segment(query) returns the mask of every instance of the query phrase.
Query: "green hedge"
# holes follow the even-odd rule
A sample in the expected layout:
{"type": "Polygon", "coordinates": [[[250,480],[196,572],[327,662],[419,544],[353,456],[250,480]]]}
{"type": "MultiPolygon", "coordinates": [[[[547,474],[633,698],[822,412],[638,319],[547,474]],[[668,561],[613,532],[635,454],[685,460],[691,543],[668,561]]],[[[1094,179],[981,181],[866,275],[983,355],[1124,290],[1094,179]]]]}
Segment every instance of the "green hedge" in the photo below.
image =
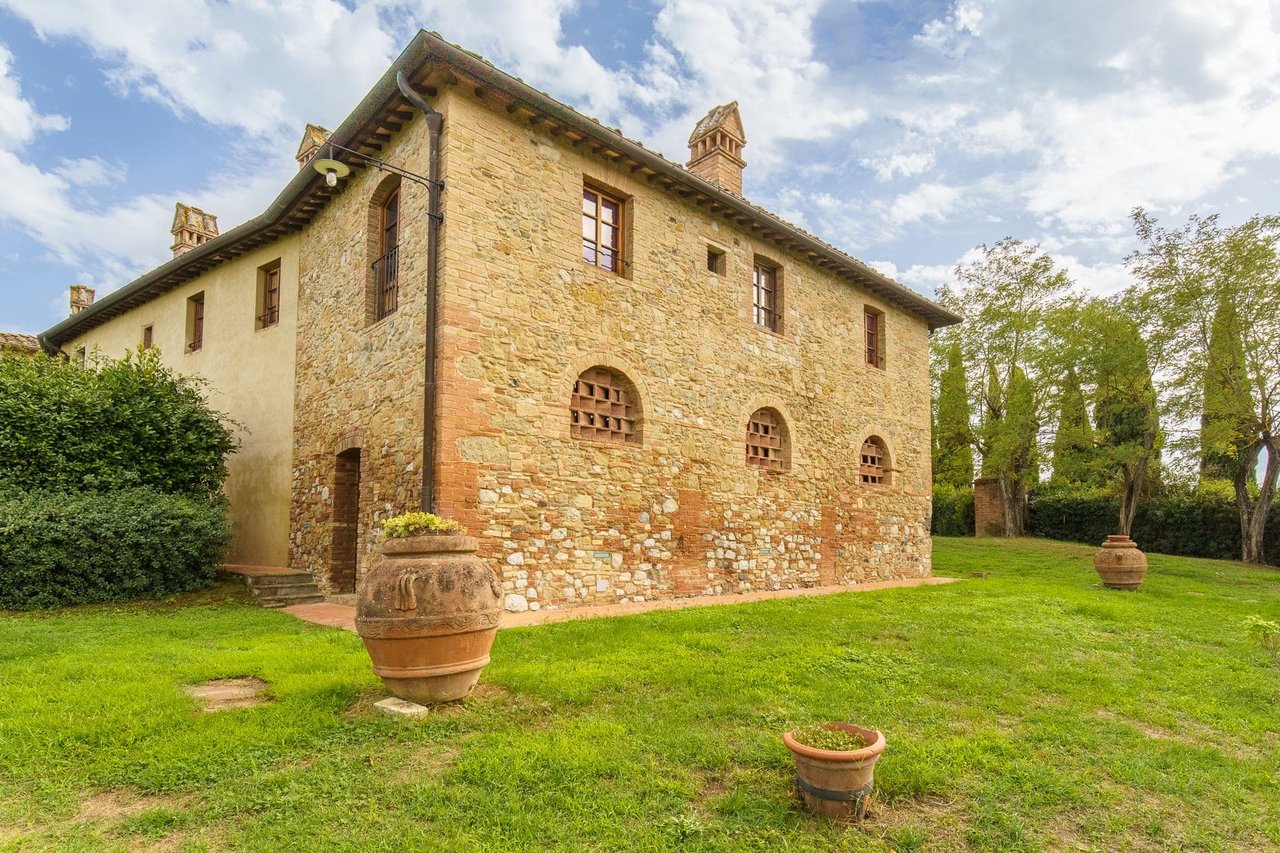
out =
{"type": "Polygon", "coordinates": [[[105,493],[64,493],[38,492],[0,496],[0,609],[30,609],[161,596],[200,588],[211,582],[230,542],[225,501],[220,498],[187,497],[141,488],[105,493]]]}
{"type": "MultiPolygon", "coordinates": [[[[1194,490],[1173,490],[1162,496],[1140,504],[1134,524],[1133,538],[1144,550],[1159,553],[1222,559],[1238,560],[1241,552],[1241,540],[1237,510],[1229,489],[1211,486],[1194,490]]],[[[1032,492],[1029,500],[1028,533],[1034,536],[1093,544],[1098,544],[1115,531],[1119,512],[1118,499],[1103,492],[1078,493],[1048,490],[1032,492]]],[[[1266,553],[1268,562],[1280,566],[1280,506],[1273,505],[1267,528],[1266,553]]]]}
{"type": "Polygon", "coordinates": [[[203,385],[162,366],[155,350],[140,350],[117,362],[97,361],[87,370],[62,359],[0,356],[0,494],[22,491],[106,491],[147,486],[164,492],[211,496],[218,493],[226,476],[225,456],[236,447],[228,419],[210,411],[202,395],[203,385]]]}
{"type": "Polygon", "coordinates": [[[974,535],[975,530],[974,511],[974,494],[972,489],[959,488],[944,484],[934,484],[932,491],[933,505],[932,503],[931,533],[935,535],[950,536],[959,536],[974,535]]]}

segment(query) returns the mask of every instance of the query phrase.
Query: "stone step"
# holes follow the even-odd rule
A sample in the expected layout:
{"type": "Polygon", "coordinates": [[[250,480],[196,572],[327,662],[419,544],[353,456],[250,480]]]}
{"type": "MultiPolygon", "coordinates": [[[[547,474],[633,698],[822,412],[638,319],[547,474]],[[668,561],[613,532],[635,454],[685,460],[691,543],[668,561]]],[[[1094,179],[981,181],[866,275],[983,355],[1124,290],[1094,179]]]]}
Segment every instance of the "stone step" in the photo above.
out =
{"type": "Polygon", "coordinates": [[[317,591],[314,595],[282,597],[276,597],[258,596],[258,603],[265,608],[277,609],[300,604],[314,604],[325,603],[325,597],[317,591]]]}
{"type": "Polygon", "coordinates": [[[248,576],[244,579],[250,586],[256,589],[265,589],[303,585],[314,585],[313,577],[308,573],[302,572],[285,575],[248,576]]]}
{"type": "Polygon", "coordinates": [[[250,583],[250,588],[257,594],[261,596],[287,597],[291,595],[310,594],[319,594],[319,589],[309,578],[295,583],[285,584],[262,585],[250,583]]]}
{"type": "Polygon", "coordinates": [[[227,566],[225,570],[241,578],[250,589],[260,605],[270,608],[279,608],[297,604],[320,603],[326,600],[309,572],[293,571],[283,567],[227,566]]]}

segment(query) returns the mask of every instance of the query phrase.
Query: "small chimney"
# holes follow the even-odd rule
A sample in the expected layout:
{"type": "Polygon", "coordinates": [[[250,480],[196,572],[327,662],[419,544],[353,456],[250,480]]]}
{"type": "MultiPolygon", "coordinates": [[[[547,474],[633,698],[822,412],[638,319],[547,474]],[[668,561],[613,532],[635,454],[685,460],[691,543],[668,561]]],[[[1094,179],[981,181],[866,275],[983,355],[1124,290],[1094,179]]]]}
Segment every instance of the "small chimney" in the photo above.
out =
{"type": "Polygon", "coordinates": [[[690,158],[686,166],[690,172],[737,195],[742,195],[742,179],[745,161],[741,159],[741,152],[746,142],[737,102],[733,102],[715,107],[699,121],[689,139],[690,158]]]}
{"type": "Polygon", "coordinates": [[[295,156],[300,169],[304,168],[310,160],[324,144],[331,134],[329,130],[317,125],[308,123],[306,126],[302,140],[295,156]]]}
{"type": "Polygon", "coordinates": [[[76,315],[93,304],[95,297],[95,290],[81,284],[74,284],[70,286],[70,311],[71,315],[76,315]]]}
{"type": "Polygon", "coordinates": [[[217,237],[219,232],[216,217],[199,209],[179,202],[175,207],[175,213],[171,229],[174,239],[171,249],[175,258],[217,237]]]}

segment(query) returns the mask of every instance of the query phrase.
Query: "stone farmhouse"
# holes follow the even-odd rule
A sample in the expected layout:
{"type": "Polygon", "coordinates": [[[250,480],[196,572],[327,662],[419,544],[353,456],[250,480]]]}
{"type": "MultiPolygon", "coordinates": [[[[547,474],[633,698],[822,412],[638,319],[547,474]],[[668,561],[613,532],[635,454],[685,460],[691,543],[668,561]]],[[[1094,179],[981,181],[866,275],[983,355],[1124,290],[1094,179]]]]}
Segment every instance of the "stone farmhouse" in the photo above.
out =
{"type": "Polygon", "coordinates": [[[742,197],[744,130],[736,103],[716,107],[692,130],[689,164],[680,167],[429,32],[420,32],[337,130],[308,126],[298,153],[299,171],[261,215],[220,234],[215,216],[180,203],[173,224],[173,259],[97,301],[86,288],[73,292],[73,315],[40,336],[46,351],[80,359],[151,345],[176,369],[206,377],[212,404],[243,425],[242,448],[229,462],[235,563],[307,570],[327,595],[349,594],[378,556],[379,520],[424,505],[462,521],[501,572],[508,609],[543,608],[922,576],[930,573],[930,332],[958,317],[742,197]]]}

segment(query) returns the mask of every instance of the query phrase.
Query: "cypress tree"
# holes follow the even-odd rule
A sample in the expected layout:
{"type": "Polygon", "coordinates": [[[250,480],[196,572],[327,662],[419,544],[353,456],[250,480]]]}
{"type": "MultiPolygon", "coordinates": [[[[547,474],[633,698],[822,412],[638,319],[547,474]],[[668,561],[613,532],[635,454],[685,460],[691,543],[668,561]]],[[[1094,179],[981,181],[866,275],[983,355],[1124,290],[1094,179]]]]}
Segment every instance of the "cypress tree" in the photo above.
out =
{"type": "Polygon", "coordinates": [[[936,420],[935,425],[934,482],[964,488],[972,486],[974,474],[970,412],[965,373],[960,344],[956,341],[948,348],[946,366],[940,377],[936,420]]]}
{"type": "MultiPolygon", "coordinates": [[[[1240,466],[1241,455],[1249,440],[1251,417],[1254,405],[1250,390],[1237,312],[1229,298],[1219,298],[1211,325],[1207,368],[1204,377],[1201,423],[1200,480],[1231,480],[1240,466]]],[[[1256,483],[1256,475],[1250,471],[1249,479],[1256,483]]]]}
{"type": "Polygon", "coordinates": [[[1089,484],[1094,481],[1095,440],[1080,382],[1074,368],[1068,368],[1061,392],[1061,406],[1053,448],[1051,485],[1076,486],[1089,484]]]}

